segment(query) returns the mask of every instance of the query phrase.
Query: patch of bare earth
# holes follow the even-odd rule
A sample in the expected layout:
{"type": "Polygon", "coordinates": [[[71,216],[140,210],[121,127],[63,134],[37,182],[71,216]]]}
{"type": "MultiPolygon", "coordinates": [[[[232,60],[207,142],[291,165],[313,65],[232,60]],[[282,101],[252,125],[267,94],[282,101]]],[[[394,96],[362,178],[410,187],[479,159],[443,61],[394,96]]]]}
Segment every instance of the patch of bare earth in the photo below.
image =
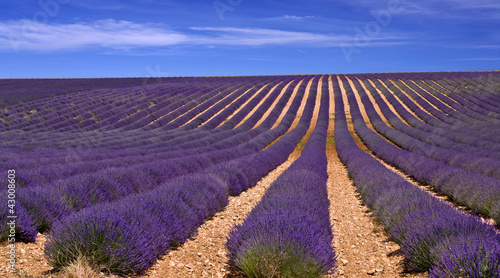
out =
{"type": "Polygon", "coordinates": [[[52,269],[45,260],[43,254],[43,247],[46,240],[45,235],[39,234],[35,243],[15,243],[15,265],[16,271],[11,271],[8,266],[11,264],[6,260],[12,255],[8,253],[10,250],[10,246],[5,244],[0,246],[0,256],[2,259],[0,266],[0,277],[16,277],[16,272],[23,277],[22,275],[29,274],[29,277],[35,276],[36,277],[47,275],[50,270],[52,269]]]}

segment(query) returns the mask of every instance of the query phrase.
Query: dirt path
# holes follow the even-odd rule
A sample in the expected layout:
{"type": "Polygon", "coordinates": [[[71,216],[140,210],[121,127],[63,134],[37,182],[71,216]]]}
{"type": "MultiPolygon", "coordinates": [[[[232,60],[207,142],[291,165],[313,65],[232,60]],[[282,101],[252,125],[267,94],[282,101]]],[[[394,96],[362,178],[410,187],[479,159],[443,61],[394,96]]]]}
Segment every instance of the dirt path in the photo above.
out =
{"type": "MultiPolygon", "coordinates": [[[[301,79],[295,86],[293,90],[293,92],[288,102],[287,103],[285,110],[284,108],[280,115],[275,122],[272,127],[273,128],[277,127],[282,121],[284,117],[287,113],[291,104],[292,104],[297,94],[299,88],[303,81],[303,79],[301,79]]],[[[288,84],[287,87],[291,85],[289,84],[288,84]]]]}
{"type": "Polygon", "coordinates": [[[213,218],[208,220],[198,229],[197,234],[190,239],[176,250],[171,250],[147,272],[146,277],[224,277],[229,273],[230,267],[227,263],[228,262],[225,246],[226,238],[233,226],[242,222],[254,206],[259,202],[266,190],[270,185],[295,159],[299,155],[291,155],[288,160],[266,176],[254,187],[244,192],[240,196],[230,197],[229,205],[221,211],[215,214],[213,218]]]}
{"type": "MultiPolygon", "coordinates": [[[[373,276],[382,277],[425,277],[425,274],[409,274],[404,272],[403,257],[397,244],[390,240],[382,226],[378,224],[369,209],[364,204],[353,182],[349,177],[346,167],[341,163],[337,155],[332,136],[334,131],[334,119],[330,118],[327,151],[329,161],[328,168],[329,179],[327,185],[330,202],[330,215],[333,228],[335,249],[338,254],[338,270],[333,274],[343,277],[369,277],[373,276]]],[[[366,148],[357,137],[356,141],[361,148],[366,148]]],[[[343,100],[347,100],[342,86],[343,100]]],[[[346,112],[349,112],[347,102],[345,102],[346,112]]],[[[330,113],[334,112],[334,108],[331,104],[330,113]]],[[[347,125],[352,129],[352,122],[347,125]]],[[[331,84],[329,89],[333,91],[331,84]]],[[[333,100],[333,94],[329,97],[333,100]]]]}
{"type": "MultiPolygon", "coordinates": [[[[448,107],[449,109],[457,111],[457,110],[448,104],[446,102],[442,101],[427,90],[423,88],[413,80],[409,80],[405,82],[401,80],[400,81],[404,83],[408,86],[412,84],[416,86],[422,90],[426,92],[430,95],[431,99],[437,100],[438,101],[442,104],[448,107]]],[[[448,96],[444,94],[441,94],[444,96],[453,102],[454,102],[459,105],[462,105],[452,99],[448,96]]],[[[419,93],[414,90],[413,91],[415,92],[423,98],[423,96],[419,93]]],[[[433,105],[433,107],[438,108],[433,105]]]]}
{"type": "MultiPolygon", "coordinates": [[[[423,111],[424,111],[431,116],[437,119],[438,119],[437,117],[433,115],[428,111],[419,103],[415,100],[406,92],[397,85],[394,81],[389,79],[389,83],[390,82],[395,86],[400,89],[401,93],[403,94],[410,99],[412,103],[413,103],[423,111]]],[[[438,109],[428,102],[427,100],[423,99],[424,101],[425,102],[429,104],[434,108],[436,108],[436,110],[442,111],[438,109]]],[[[398,98],[400,97],[395,96],[401,103],[402,101],[398,98]]],[[[405,104],[405,108],[408,110],[411,110],[406,107],[406,106],[405,104]]],[[[387,89],[387,87],[384,83],[384,85],[387,89]]],[[[414,92],[411,88],[410,89],[414,92]]],[[[387,90],[391,91],[390,89],[387,90]]]]}
{"type": "MultiPolygon", "coordinates": [[[[308,83],[306,87],[304,95],[303,95],[301,104],[297,111],[296,116],[293,122],[287,131],[288,132],[295,128],[298,124],[303,113],[308,97],[308,93],[310,89],[310,87],[312,83],[312,78],[308,83]]],[[[278,119],[275,123],[272,128],[273,128],[277,127],[282,120],[285,114],[284,110],[278,119]]],[[[293,97],[294,99],[300,86],[304,80],[302,79],[296,86],[294,89],[293,97]]],[[[271,143],[268,146],[268,147],[272,145],[276,142],[280,140],[283,135],[281,136],[280,136],[271,143]]],[[[303,144],[305,144],[303,140],[298,144],[303,146],[303,144]]],[[[290,105],[293,102],[289,102],[290,105]]],[[[288,111],[288,107],[286,110],[288,111]]],[[[310,134],[309,130],[308,134],[310,134]]],[[[306,138],[308,138],[306,134],[306,138]]],[[[314,121],[314,116],[313,119],[314,121]]]]}
{"type": "MultiPolygon", "coordinates": [[[[266,96],[262,98],[262,100],[245,116],[242,121],[239,122],[235,127],[235,128],[241,125],[249,119],[260,107],[267,100],[271,97],[271,95],[274,91],[282,82],[280,82],[271,88],[266,96]]],[[[272,107],[277,103],[282,95],[283,95],[284,91],[282,90],[278,96],[273,102],[272,107]]],[[[259,121],[261,121],[265,119],[263,114],[259,121]]],[[[270,112],[271,107],[265,112],[270,112]]],[[[253,125],[257,127],[257,124],[253,125]]]]}
{"type": "MultiPolygon", "coordinates": [[[[285,85],[280,93],[280,94],[269,108],[263,115],[259,121],[255,124],[255,128],[256,127],[262,124],[267,118],[275,108],[275,107],[280,100],[281,100],[285,93],[288,88],[292,82],[291,80],[290,82],[285,85]]],[[[288,101],[287,103],[289,103],[288,101]]]]}
{"type": "MultiPolygon", "coordinates": [[[[238,101],[238,99],[242,98],[247,92],[255,88],[255,86],[251,86],[253,87],[249,88],[243,92],[227,105],[225,106],[228,107],[234,104],[234,102],[238,101]]],[[[211,117],[207,119],[203,122],[201,126],[202,126],[210,121],[215,117],[219,115],[225,109],[221,109],[221,110],[217,112],[211,117]]],[[[253,98],[257,92],[258,92],[264,88],[260,88],[260,90],[257,90],[251,98],[253,98]]],[[[235,89],[232,93],[233,93],[239,89],[235,89]]],[[[190,120],[190,121],[194,120],[194,118],[190,120]]],[[[231,117],[234,113],[229,116],[231,117]]],[[[219,126],[221,125],[220,123],[219,126]]],[[[228,95],[227,97],[229,97],[228,95]]],[[[246,101],[245,103],[247,103],[246,101]]]]}
{"type": "MultiPolygon", "coordinates": [[[[420,120],[422,120],[410,109],[409,108],[400,98],[396,96],[392,90],[388,88],[386,84],[384,83],[379,79],[379,80],[382,85],[386,89],[392,94],[394,95],[394,99],[398,102],[404,107],[404,109],[410,113],[415,117],[420,120]]],[[[387,97],[376,87],[374,82],[371,80],[369,80],[369,81],[376,90],[381,96],[388,105],[389,107],[393,107],[387,99],[387,97]]],[[[394,109],[394,111],[397,115],[398,114],[394,109]]]]}
{"type": "MultiPolygon", "coordinates": [[[[420,97],[423,102],[435,109],[444,113],[443,111],[436,106],[431,102],[425,98],[420,94],[412,88],[408,86],[406,83],[401,81],[402,80],[396,80],[401,82],[406,85],[407,85],[407,86],[411,92],[415,94],[416,96],[420,97]]],[[[396,84],[396,81],[392,80],[390,80],[393,84],[394,85],[398,87],[414,102],[421,107],[422,107],[416,100],[415,101],[411,95],[405,91],[402,90],[400,86],[396,84]]],[[[441,102],[440,99],[439,101],[441,102]]]]}
{"type": "MultiPolygon", "coordinates": [[[[254,99],[259,95],[259,93],[267,87],[268,83],[267,84],[263,84],[250,98],[241,105],[229,116],[221,123],[216,127],[218,127],[222,126],[226,121],[228,121],[234,116],[254,99]]],[[[225,109],[221,109],[221,111],[220,111],[213,116],[212,118],[216,116],[224,110],[225,109]]],[[[238,97],[238,99],[244,95],[242,93],[242,95],[238,97]]],[[[264,97],[265,98],[266,98],[270,95],[269,94],[264,97]]],[[[260,100],[259,105],[263,102],[261,101],[260,100]]],[[[230,105],[234,103],[234,101],[230,104],[228,105],[230,105]]],[[[252,112],[248,113],[251,114],[252,112]]],[[[237,124],[241,124],[241,121],[240,123],[237,124]]]]}
{"type": "MultiPolygon", "coordinates": [[[[16,243],[16,264],[15,264],[19,274],[28,274],[33,276],[19,276],[22,277],[38,277],[46,275],[52,269],[45,260],[43,256],[43,247],[46,240],[44,235],[39,234],[35,243],[16,243]]],[[[6,259],[11,255],[6,252],[9,252],[9,246],[4,244],[0,245],[0,258],[2,258],[2,262],[0,264],[0,277],[6,277],[10,278],[15,277],[14,273],[8,269],[6,259]]]]}

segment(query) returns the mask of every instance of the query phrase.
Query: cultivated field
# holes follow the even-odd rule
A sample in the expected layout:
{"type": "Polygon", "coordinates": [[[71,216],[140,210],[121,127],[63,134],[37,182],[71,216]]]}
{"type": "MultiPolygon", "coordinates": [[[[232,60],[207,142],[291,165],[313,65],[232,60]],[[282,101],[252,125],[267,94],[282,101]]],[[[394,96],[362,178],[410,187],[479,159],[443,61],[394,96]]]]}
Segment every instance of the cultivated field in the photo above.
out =
{"type": "Polygon", "coordinates": [[[157,79],[104,79],[0,80],[0,149],[2,208],[0,212],[0,256],[5,259],[0,268],[0,277],[99,277],[103,274],[157,277],[491,277],[500,277],[500,72],[452,72],[223,77],[177,77],[157,79]]]}

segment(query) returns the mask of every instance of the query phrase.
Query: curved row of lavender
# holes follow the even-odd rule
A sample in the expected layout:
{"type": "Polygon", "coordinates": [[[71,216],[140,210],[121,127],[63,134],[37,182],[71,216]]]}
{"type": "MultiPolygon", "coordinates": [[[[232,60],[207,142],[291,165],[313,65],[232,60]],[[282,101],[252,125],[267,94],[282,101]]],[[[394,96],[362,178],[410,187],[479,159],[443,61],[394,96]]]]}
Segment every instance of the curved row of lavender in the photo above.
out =
{"type": "MultiPolygon", "coordinates": [[[[441,146],[445,146],[463,152],[472,153],[484,157],[500,159],[500,146],[494,142],[483,140],[478,140],[477,136],[470,135],[462,131],[456,131],[457,126],[449,125],[440,125],[442,122],[432,117],[425,117],[429,116],[421,109],[417,106],[412,106],[411,110],[416,116],[406,110],[398,100],[391,92],[394,92],[404,104],[410,103],[410,100],[400,93],[399,87],[393,86],[389,86],[390,90],[383,86],[381,82],[375,79],[363,79],[363,82],[371,94],[376,100],[379,105],[383,105],[380,94],[376,94],[369,81],[373,82],[375,86],[387,100],[389,103],[408,125],[417,129],[417,132],[409,132],[408,127],[402,131],[418,139],[422,138],[430,144],[441,146]],[[422,137],[418,131],[421,131],[426,137],[422,137]]],[[[429,90],[436,95],[441,96],[444,100],[449,99],[443,94],[439,94],[437,91],[429,90]]],[[[392,116],[387,119],[391,124],[395,124],[392,116]]],[[[420,80],[419,84],[422,86],[427,84],[420,80]]]]}
{"type": "MultiPolygon", "coordinates": [[[[216,134],[216,130],[208,131],[204,133],[194,132],[184,135],[177,133],[177,137],[169,133],[171,141],[164,137],[159,138],[163,140],[155,146],[147,144],[147,140],[141,140],[141,145],[134,148],[130,148],[111,152],[108,151],[106,159],[103,159],[103,153],[99,154],[101,159],[91,156],[99,153],[95,152],[85,155],[86,162],[70,165],[61,161],[52,161],[51,166],[57,163],[64,163],[64,170],[69,171],[74,174],[88,172],[92,172],[105,166],[128,166],[133,163],[135,165],[154,158],[159,159],[171,158],[179,156],[178,151],[200,147],[207,147],[207,140],[217,142],[235,135],[239,132],[244,130],[240,128],[235,132],[227,132],[223,134],[216,134]],[[145,151],[154,152],[148,155],[145,151]],[[128,160],[123,160],[124,155],[128,160]],[[202,143],[196,144],[197,141],[202,143]]],[[[54,178],[55,173],[46,167],[44,169],[27,166],[23,167],[16,165],[20,168],[26,169],[29,168],[27,175],[31,180],[22,180],[25,185],[32,183],[39,184],[40,180],[49,181],[54,178]]],[[[248,125],[262,115],[263,110],[269,108],[270,103],[266,102],[254,116],[246,126],[246,130],[250,129],[248,125]]],[[[253,108],[254,102],[249,104],[237,114],[242,116],[253,108]]],[[[58,179],[64,178],[64,172],[61,173],[61,169],[57,169],[58,179]]],[[[193,153],[198,154],[202,150],[192,150],[187,154],[185,152],[180,156],[193,153]]],[[[269,92],[269,88],[262,90],[261,94],[261,98],[269,92]]],[[[275,98],[281,87],[273,91],[273,95],[275,98]]],[[[240,119],[233,121],[237,115],[229,121],[237,124],[240,119]]],[[[230,106],[228,109],[230,115],[232,110],[230,106]]],[[[231,106],[235,106],[239,104],[234,102],[231,106]]],[[[124,149],[129,146],[121,144],[124,149]]],[[[113,144],[120,144],[114,140],[113,144]]],[[[219,148],[211,148],[214,150],[219,148]]]]}
{"type": "MultiPolygon", "coordinates": [[[[82,158],[93,162],[106,157],[119,157],[133,155],[139,147],[142,153],[151,150],[157,153],[162,150],[157,147],[172,149],[180,149],[179,143],[194,144],[196,138],[200,142],[198,146],[206,145],[206,134],[212,135],[215,131],[211,130],[218,125],[226,118],[233,113],[235,108],[239,107],[246,100],[256,91],[249,91],[229,106],[225,107],[223,111],[202,126],[189,132],[183,131],[161,132],[153,133],[153,131],[133,133],[124,133],[128,136],[118,136],[123,133],[109,133],[96,135],[93,132],[88,135],[97,137],[92,143],[97,150],[86,154],[82,154],[82,158]],[[118,145],[121,148],[136,147],[133,149],[107,151],[107,148],[111,148],[118,145]],[[137,147],[137,143],[130,142],[131,140],[136,141],[140,141],[141,145],[137,147]],[[106,145],[96,141],[98,140],[104,141],[106,145]],[[105,138],[104,135],[110,135],[105,138]]],[[[228,132],[254,107],[249,104],[256,104],[255,99],[247,105],[248,109],[243,109],[236,115],[215,130],[228,132]]],[[[30,167],[32,165],[40,164],[57,163],[57,161],[49,161],[45,158],[36,160],[30,157],[25,160],[18,157],[17,159],[23,162],[30,163],[18,167],[30,167]],[[31,161],[35,160],[35,164],[31,161]]],[[[202,114],[213,113],[220,110],[220,104],[227,105],[226,98],[202,114]]],[[[261,92],[259,95],[260,99],[265,96],[267,92],[261,92]]],[[[66,140],[67,144],[77,139],[71,138],[66,140]]],[[[242,91],[238,90],[234,93],[241,93],[242,91]]],[[[51,159],[59,160],[57,156],[51,159]]],[[[178,129],[184,129],[185,125],[178,129]]],[[[229,136],[232,134],[227,134],[224,136],[229,136]]],[[[65,151],[61,149],[61,154],[65,151]]],[[[58,163],[64,163],[63,160],[58,163]]],[[[182,149],[186,148],[185,144],[182,149]]],[[[78,166],[80,169],[85,168],[78,166]]]]}
{"type": "MultiPolygon", "coordinates": [[[[72,147],[89,146],[90,153],[82,153],[82,159],[94,162],[101,159],[126,156],[136,154],[136,149],[151,150],[160,147],[166,148],[168,145],[163,143],[168,140],[177,139],[183,134],[177,132],[173,133],[157,132],[152,131],[148,132],[126,132],[127,136],[118,136],[123,133],[109,132],[84,132],[75,133],[48,133],[46,137],[37,132],[37,134],[31,134],[36,137],[36,143],[44,147],[50,146],[58,149],[52,151],[57,155],[50,157],[43,157],[43,149],[40,153],[40,157],[27,156],[23,156],[17,153],[10,153],[4,155],[16,155],[16,166],[22,168],[32,168],[40,164],[46,164],[69,163],[57,156],[67,151],[64,147],[72,147]],[[140,147],[135,142],[135,148],[131,150],[125,148],[136,141],[141,141],[140,147]],[[161,140],[154,145],[147,139],[158,138],[161,140]],[[92,140],[86,144],[81,144],[90,139],[92,140]],[[121,149],[116,149],[117,145],[121,149]],[[97,148],[97,152],[92,150],[97,148]],[[52,143],[50,140],[56,140],[52,143]]],[[[152,113],[135,123],[145,120],[153,121],[164,116],[169,116],[171,111],[191,101],[197,101],[184,98],[162,99],[153,95],[144,100],[140,99],[136,100],[135,106],[140,106],[144,102],[157,103],[153,107],[160,107],[161,109],[155,112],[147,109],[143,110],[152,113]]],[[[246,101],[255,94],[256,90],[250,90],[233,103],[231,103],[234,98],[234,94],[240,94],[244,91],[236,90],[231,96],[218,103],[214,107],[222,104],[226,106],[232,104],[224,109],[224,113],[220,113],[221,117],[216,117],[205,124],[201,129],[207,126],[217,126],[238,107],[242,104],[241,100],[246,101]]],[[[26,133],[21,135],[13,134],[13,140],[27,140],[30,133],[26,133]]],[[[106,105],[103,110],[110,116],[116,111],[110,110],[106,110],[106,105]]],[[[209,109],[206,113],[210,112],[213,113],[220,110],[209,109]]],[[[102,114],[96,114],[100,116],[105,116],[102,114]]],[[[92,114],[96,113],[94,109],[92,114]]],[[[190,133],[192,137],[195,134],[190,133]]],[[[243,90],[246,86],[241,87],[243,90]]]]}
{"type": "MultiPolygon", "coordinates": [[[[304,112],[296,128],[284,135],[274,144],[266,149],[220,165],[213,166],[198,174],[189,174],[169,181],[152,190],[142,193],[134,194],[115,202],[102,204],[84,209],[61,220],[54,226],[49,235],[45,250],[48,261],[56,269],[67,265],[82,256],[97,267],[116,273],[142,273],[146,270],[171,247],[184,242],[205,220],[227,204],[229,194],[238,195],[241,191],[255,185],[262,177],[285,161],[308,129],[315,104],[315,94],[309,94],[304,112]]],[[[295,118],[295,113],[287,113],[283,120],[274,130],[277,135],[288,129],[295,118]]],[[[269,142],[270,134],[264,134],[254,139],[269,142]]]]}
{"type": "MultiPolygon", "coordinates": [[[[430,270],[430,277],[498,277],[500,273],[500,234],[491,226],[473,216],[462,213],[455,208],[443,202],[413,185],[403,178],[390,170],[357,146],[348,129],[340,87],[338,83],[334,80],[335,106],[335,141],[340,159],[347,167],[350,174],[366,205],[373,210],[374,214],[390,233],[392,239],[401,246],[407,265],[416,270],[421,271],[430,270]]],[[[351,114],[362,115],[352,107],[354,99],[350,98],[351,114]]],[[[362,121],[359,117],[354,123],[362,121]]]]}
{"type": "MultiPolygon", "coordinates": [[[[482,169],[472,167],[483,161],[470,156],[462,155],[453,151],[429,145],[425,143],[387,126],[381,119],[360,86],[357,91],[361,93],[365,109],[375,129],[385,136],[408,150],[398,148],[373,131],[369,129],[363,119],[353,92],[345,77],[341,76],[351,108],[355,131],[369,148],[379,157],[388,163],[395,166],[422,183],[431,185],[439,191],[451,197],[456,203],[463,205],[484,215],[500,221],[500,180],[497,176],[498,167],[489,168],[490,164],[499,166],[497,160],[487,160],[486,165],[479,165],[482,169]],[[446,163],[451,161],[463,167],[468,167],[480,172],[491,173],[491,177],[466,169],[459,168],[446,163]],[[457,158],[461,158],[465,161],[461,164],[457,158]]],[[[359,85],[356,79],[354,84],[359,85]]]]}
{"type": "MultiPolygon", "coordinates": [[[[379,89],[383,90],[383,85],[387,86],[408,108],[424,121],[435,127],[448,129],[457,132],[461,133],[466,137],[472,137],[476,139],[471,141],[473,142],[499,151],[500,133],[497,128],[491,128],[492,123],[481,123],[472,119],[468,122],[464,122],[456,118],[457,114],[449,115],[431,105],[422,99],[419,95],[414,93],[405,86],[402,86],[405,92],[411,93],[412,99],[403,93],[401,89],[393,84],[390,80],[399,78],[420,79],[425,83],[434,87],[440,90],[439,92],[431,90],[434,93],[448,96],[452,96],[456,99],[463,99],[462,105],[467,108],[474,106],[474,102],[468,101],[462,98],[458,95],[465,88],[459,87],[457,88],[443,89],[449,86],[443,80],[446,75],[430,75],[430,77],[423,78],[418,75],[407,75],[400,76],[399,74],[395,76],[375,74],[371,75],[365,75],[378,84],[379,89]],[[380,81],[375,79],[382,77],[380,81]],[[425,110],[420,109],[420,105],[425,110]]],[[[499,108],[493,108],[490,110],[484,110],[485,113],[493,115],[499,108]]],[[[459,135],[453,140],[466,140],[459,135]]],[[[492,81],[494,86],[498,91],[498,84],[492,81]]]]}
{"type": "Polygon", "coordinates": [[[372,124],[379,133],[383,135],[397,145],[404,149],[412,151],[413,153],[422,154],[439,161],[461,168],[499,179],[500,175],[500,153],[491,150],[475,147],[450,140],[440,136],[409,126],[399,119],[395,115],[380,97],[366,80],[363,80],[367,89],[366,93],[357,80],[353,78],[353,82],[372,124]],[[371,93],[383,115],[395,129],[392,129],[386,125],[376,111],[373,105],[367,96],[367,92],[371,93]]]}
{"type": "MultiPolygon", "coordinates": [[[[35,89],[28,86],[34,81],[30,80],[21,80],[17,85],[21,91],[30,91],[37,100],[32,101],[7,107],[0,110],[2,121],[6,123],[4,128],[25,122],[24,119],[17,117],[16,114],[26,113],[28,115],[21,115],[40,119],[29,123],[31,125],[49,120],[56,116],[63,115],[64,110],[70,108],[77,109],[81,109],[86,107],[85,103],[93,102],[98,103],[102,102],[109,107],[130,103],[129,100],[137,99],[143,93],[137,89],[142,88],[146,91],[144,96],[150,95],[157,90],[169,94],[170,92],[190,84],[194,88],[211,88],[226,84],[232,84],[231,79],[217,78],[208,79],[184,78],[170,78],[169,82],[153,85],[140,86],[124,83],[120,86],[116,81],[111,82],[114,86],[104,84],[98,79],[94,79],[95,84],[89,85],[90,88],[99,88],[94,90],[86,90],[82,91],[72,84],[73,80],[59,80],[59,82],[53,82],[50,80],[37,80],[35,89]],[[56,97],[48,97],[51,95],[37,90],[46,86],[57,94],[64,91],[64,94],[56,97]],[[52,83],[59,84],[61,87],[55,89],[52,83]],[[110,94],[115,96],[111,99],[107,98],[110,94]],[[46,84],[39,84],[44,81],[46,84]],[[133,95],[133,99],[128,98],[133,95]],[[78,106],[75,105],[80,102],[78,106]]],[[[11,91],[3,91],[8,94],[11,91]]],[[[10,94],[4,97],[8,98],[10,94]]]]}
{"type": "Polygon", "coordinates": [[[243,223],[232,228],[226,244],[230,263],[235,265],[241,269],[250,277],[270,277],[272,272],[277,277],[319,277],[324,274],[333,273],[336,257],[332,245],[333,236],[329,216],[329,201],[326,187],[327,175],[326,139],[329,121],[329,93],[327,76],[323,76],[322,89],[317,93],[321,95],[321,102],[318,119],[314,130],[308,139],[299,158],[274,181],[264,195],[262,199],[252,210],[243,223]]]}
{"type": "MultiPolygon", "coordinates": [[[[261,105],[257,111],[242,125],[238,128],[231,130],[232,136],[228,133],[222,134],[227,138],[217,137],[221,141],[216,144],[190,150],[185,150],[178,153],[166,152],[162,154],[154,153],[146,157],[148,162],[139,163],[135,160],[130,160],[133,165],[122,167],[115,167],[109,164],[98,164],[104,169],[94,173],[84,174],[79,174],[59,168],[62,173],[69,173],[68,178],[50,180],[46,184],[21,188],[18,200],[30,214],[32,221],[23,222],[21,226],[27,230],[19,230],[18,234],[23,240],[32,241],[35,233],[32,226],[41,232],[49,230],[55,221],[83,208],[119,199],[131,194],[149,190],[166,181],[173,178],[202,170],[212,165],[240,157],[258,151],[287,131],[287,125],[271,131],[269,129],[285,106],[291,93],[290,87],[273,109],[273,111],[262,124],[255,128],[250,130],[274,101],[271,97],[261,105]]],[[[290,117],[294,118],[305,89],[305,83],[299,90],[296,99],[289,110],[290,117]]],[[[271,95],[277,96],[280,91],[280,86],[271,95]]],[[[249,102],[248,108],[254,108],[256,103],[249,102]]],[[[248,115],[249,109],[242,109],[241,112],[248,115]]],[[[265,95],[269,91],[262,90],[265,95]]]]}
{"type": "MultiPolygon", "coordinates": [[[[0,93],[0,108],[10,106],[14,106],[31,101],[45,98],[53,96],[66,94],[74,92],[81,92],[94,89],[111,88],[120,88],[137,86],[142,85],[160,83],[167,80],[170,82],[173,78],[145,77],[147,78],[73,78],[67,79],[63,78],[55,79],[36,78],[32,79],[0,79],[0,86],[3,90],[0,93]]],[[[183,79],[181,77],[174,79],[183,79]]]]}

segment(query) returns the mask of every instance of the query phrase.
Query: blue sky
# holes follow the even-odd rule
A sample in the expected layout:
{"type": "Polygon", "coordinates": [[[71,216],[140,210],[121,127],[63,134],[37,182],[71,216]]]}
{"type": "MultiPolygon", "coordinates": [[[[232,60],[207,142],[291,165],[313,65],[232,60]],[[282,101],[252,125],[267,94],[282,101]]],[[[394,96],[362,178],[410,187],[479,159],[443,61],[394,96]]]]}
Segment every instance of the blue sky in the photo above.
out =
{"type": "Polygon", "coordinates": [[[22,0],[12,1],[0,0],[0,78],[85,77],[132,77],[297,74],[328,73],[443,71],[482,70],[500,70],[500,0],[423,0],[419,1],[399,0],[336,0],[281,1],[239,0],[201,0],[197,1],[157,0],[102,1],[90,0],[22,0]]]}

